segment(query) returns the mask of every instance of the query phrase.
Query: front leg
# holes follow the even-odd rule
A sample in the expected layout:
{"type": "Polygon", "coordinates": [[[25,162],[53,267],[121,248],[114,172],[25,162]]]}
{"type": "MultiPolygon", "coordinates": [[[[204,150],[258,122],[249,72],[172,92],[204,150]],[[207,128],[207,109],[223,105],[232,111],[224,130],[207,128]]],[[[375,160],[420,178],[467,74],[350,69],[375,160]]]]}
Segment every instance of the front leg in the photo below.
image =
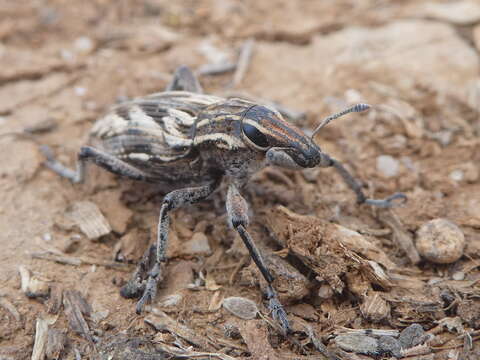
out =
{"type": "MultiPolygon", "coordinates": [[[[395,200],[402,200],[404,203],[407,199],[406,195],[402,193],[396,193],[384,199],[370,199],[366,197],[357,181],[340,162],[334,159],[329,157],[331,163],[327,166],[333,166],[341,176],[345,182],[352,190],[356,195],[358,204],[363,204],[363,203],[383,208],[390,208],[395,206],[396,204],[395,200]]],[[[329,155],[324,154],[325,157],[329,155]]]]}
{"type": "Polygon", "coordinates": [[[217,188],[220,181],[218,179],[207,185],[197,187],[193,187],[172,191],[165,196],[162,203],[159,218],[158,229],[156,246],[152,246],[147,251],[139,265],[139,269],[135,272],[133,277],[127,285],[122,288],[121,293],[124,297],[128,297],[140,288],[143,288],[143,294],[136,306],[136,312],[140,313],[146,303],[152,302],[155,297],[158,283],[162,279],[161,268],[161,263],[166,262],[167,258],[166,256],[170,218],[169,212],[177,208],[187,205],[193,204],[206,198],[217,188]],[[145,272],[145,264],[151,263],[151,256],[155,252],[155,260],[150,270],[146,282],[141,282],[139,275],[140,272],[145,272]]]}
{"type": "Polygon", "coordinates": [[[240,194],[236,185],[232,183],[229,186],[227,195],[226,204],[227,214],[229,223],[239,234],[254,261],[267,283],[267,292],[266,296],[269,301],[269,308],[272,312],[272,315],[275,320],[279,321],[285,333],[288,333],[290,329],[286,313],[279,300],[275,290],[272,285],[274,279],[267,267],[259,251],[250,235],[246,229],[249,223],[248,214],[248,206],[245,200],[240,194]]]}

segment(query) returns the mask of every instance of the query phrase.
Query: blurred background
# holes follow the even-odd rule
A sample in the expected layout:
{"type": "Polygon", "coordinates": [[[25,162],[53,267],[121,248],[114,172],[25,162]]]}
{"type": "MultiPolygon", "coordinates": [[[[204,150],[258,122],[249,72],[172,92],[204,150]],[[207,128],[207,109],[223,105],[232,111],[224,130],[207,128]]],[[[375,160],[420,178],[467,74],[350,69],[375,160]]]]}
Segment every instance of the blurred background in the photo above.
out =
{"type": "MultiPolygon", "coordinates": [[[[261,302],[254,268],[248,267],[238,274],[237,263],[249,264],[242,245],[226,227],[221,194],[195,208],[178,211],[174,217],[170,270],[159,298],[175,294],[187,295],[168,314],[202,337],[179,341],[203,352],[222,353],[229,358],[301,358],[319,353],[314,341],[298,324],[310,325],[324,344],[351,359],[369,358],[368,351],[355,355],[328,337],[341,328],[383,328],[399,331],[412,323],[419,324],[439,341],[425,347],[425,359],[477,359],[480,322],[479,260],[480,240],[480,84],[479,80],[480,8],[479,1],[431,1],[185,0],[169,1],[141,0],[0,0],[0,256],[0,358],[25,359],[31,356],[39,323],[61,340],[46,357],[94,357],[103,352],[119,359],[125,354],[159,354],[175,342],[181,329],[157,332],[134,313],[134,303],[118,296],[119,286],[127,280],[130,272],[103,265],[105,261],[136,262],[154,235],[160,196],[140,185],[123,182],[97,169],[91,169],[95,176],[84,186],[74,186],[44,169],[37,144],[49,144],[61,160],[71,165],[93,122],[115,103],[165,89],[178,65],[189,65],[197,74],[206,92],[222,96],[242,96],[281,108],[290,120],[309,133],[324,117],[354,103],[365,102],[373,106],[369,113],[337,119],[315,138],[322,148],[343,162],[359,178],[370,196],[383,197],[400,190],[410,197],[407,205],[387,213],[356,206],[353,195],[331,169],[314,169],[298,173],[266,170],[256,175],[246,193],[252,208],[252,233],[266,253],[290,249],[271,240],[277,226],[267,222],[273,209],[282,204],[298,214],[311,215],[361,233],[383,254],[379,263],[390,271],[390,287],[370,284],[361,290],[354,287],[355,269],[348,261],[337,275],[345,289],[335,294],[327,278],[301,267],[303,287],[297,296],[285,289],[284,300],[296,326],[296,339],[305,346],[299,347],[278,334],[262,320],[255,320],[255,327],[220,308],[223,297],[242,296],[261,302]],[[111,226],[111,233],[100,242],[91,242],[73,225],[66,226],[62,216],[72,211],[71,205],[86,200],[96,204],[111,226]],[[452,222],[456,228],[449,247],[433,243],[433,248],[449,253],[457,245],[458,255],[445,262],[429,258],[418,246],[419,232],[423,225],[440,218],[452,222]],[[68,313],[52,320],[53,294],[79,290],[91,307],[85,323],[71,325],[68,313]],[[46,294],[29,300],[23,287],[26,271],[44,283],[46,294]],[[201,238],[209,251],[192,255],[184,244],[201,238]],[[184,289],[203,272],[210,275],[197,293],[184,289]],[[62,264],[44,258],[51,253],[69,257],[62,264]],[[4,135],[19,132],[24,138],[4,135]],[[25,266],[20,280],[19,265],[25,266]],[[229,325],[236,333],[226,334],[229,325]]],[[[378,261],[377,256],[358,248],[352,250],[367,259],[378,261]]],[[[37,344],[36,359],[45,357],[37,344]]]]}

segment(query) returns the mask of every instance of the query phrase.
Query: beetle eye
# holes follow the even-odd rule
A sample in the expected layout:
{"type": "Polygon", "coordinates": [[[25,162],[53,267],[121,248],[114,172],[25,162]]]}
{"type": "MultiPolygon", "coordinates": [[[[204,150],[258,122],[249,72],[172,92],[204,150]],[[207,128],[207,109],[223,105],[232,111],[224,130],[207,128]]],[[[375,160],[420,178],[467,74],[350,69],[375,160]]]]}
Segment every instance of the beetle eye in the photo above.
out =
{"type": "Polygon", "coordinates": [[[269,147],[269,144],[266,136],[261,132],[254,126],[247,123],[243,123],[242,128],[243,132],[248,139],[255,145],[260,148],[264,149],[269,147]]]}

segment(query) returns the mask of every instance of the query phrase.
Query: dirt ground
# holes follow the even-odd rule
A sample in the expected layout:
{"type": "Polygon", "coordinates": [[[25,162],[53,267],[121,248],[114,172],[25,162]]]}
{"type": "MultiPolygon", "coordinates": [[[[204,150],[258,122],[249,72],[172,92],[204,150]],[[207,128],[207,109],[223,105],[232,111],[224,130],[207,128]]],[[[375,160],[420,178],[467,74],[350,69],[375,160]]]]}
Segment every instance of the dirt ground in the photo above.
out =
{"type": "Polygon", "coordinates": [[[201,0],[83,0],[0,0],[0,313],[0,359],[152,359],[175,358],[262,359],[480,359],[480,80],[479,76],[480,6],[477,2],[381,1],[201,0]],[[196,71],[206,92],[223,96],[241,95],[278,104],[290,112],[290,120],[309,133],[324,117],[353,103],[366,102],[373,106],[369,113],[349,115],[332,123],[315,138],[321,148],[343,162],[356,175],[369,197],[382,198],[398,191],[408,195],[408,203],[388,211],[356,204],[354,195],[332,169],[312,169],[299,172],[270,169],[261,170],[243,191],[251,206],[251,233],[272,268],[277,288],[292,325],[292,334],[282,335],[262,299],[263,284],[243,245],[226,224],[223,187],[206,202],[174,212],[170,234],[169,263],[155,304],[140,316],[135,313],[135,301],[119,294],[149,242],[155,238],[161,195],[155,187],[126,181],[91,166],[87,183],[75,186],[45,168],[38,144],[49,144],[62,162],[72,165],[92,123],[114,103],[164,89],[177,65],[186,64],[196,71]],[[244,309],[230,297],[253,300],[259,311],[244,309]],[[250,47],[252,52],[243,76],[237,63],[250,47]],[[97,210],[105,217],[103,223],[90,219],[97,210]],[[231,69],[220,74],[211,74],[217,68],[231,69]],[[245,311],[244,319],[230,312],[245,311]],[[99,238],[88,231],[101,231],[99,238]]]}

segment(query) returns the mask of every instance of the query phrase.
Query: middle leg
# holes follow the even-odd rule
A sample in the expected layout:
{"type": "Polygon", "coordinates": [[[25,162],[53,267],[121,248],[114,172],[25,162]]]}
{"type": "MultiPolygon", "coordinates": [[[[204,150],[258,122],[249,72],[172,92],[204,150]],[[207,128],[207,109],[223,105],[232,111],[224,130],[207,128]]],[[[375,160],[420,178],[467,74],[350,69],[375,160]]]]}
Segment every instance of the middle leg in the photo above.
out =
{"type": "Polygon", "coordinates": [[[286,313],[278,298],[277,294],[272,285],[274,279],[267,267],[259,251],[250,235],[246,229],[249,223],[248,214],[248,206],[245,200],[240,194],[236,185],[230,183],[228,190],[226,204],[228,220],[231,226],[238,232],[249,252],[251,256],[267,283],[267,291],[266,296],[269,302],[269,308],[272,312],[272,315],[275,320],[279,321],[285,333],[289,332],[290,328],[286,313]]]}

